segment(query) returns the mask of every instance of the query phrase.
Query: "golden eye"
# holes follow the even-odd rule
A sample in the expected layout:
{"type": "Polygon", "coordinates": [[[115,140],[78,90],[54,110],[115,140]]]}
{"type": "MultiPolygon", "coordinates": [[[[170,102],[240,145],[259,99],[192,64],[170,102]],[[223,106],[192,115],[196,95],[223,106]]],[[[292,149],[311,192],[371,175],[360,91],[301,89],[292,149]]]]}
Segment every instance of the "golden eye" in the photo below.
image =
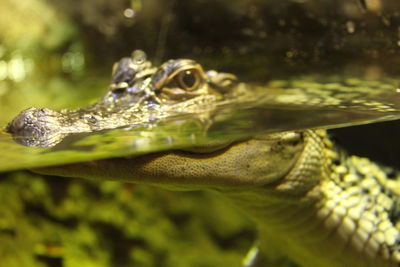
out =
{"type": "Polygon", "coordinates": [[[201,77],[200,76],[198,72],[194,70],[184,70],[179,73],[176,78],[177,80],[178,85],[183,89],[190,90],[195,90],[199,86],[201,77]]]}

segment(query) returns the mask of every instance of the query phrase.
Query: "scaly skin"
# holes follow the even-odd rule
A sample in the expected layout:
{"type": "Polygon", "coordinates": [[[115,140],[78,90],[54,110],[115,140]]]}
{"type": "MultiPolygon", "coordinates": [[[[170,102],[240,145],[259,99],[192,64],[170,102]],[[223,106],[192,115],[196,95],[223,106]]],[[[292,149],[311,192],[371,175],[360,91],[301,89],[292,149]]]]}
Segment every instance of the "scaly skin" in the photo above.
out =
{"type": "Polygon", "coordinates": [[[15,141],[25,146],[40,147],[53,147],[70,134],[79,133],[87,133],[111,129],[141,125],[149,125],[179,116],[199,114],[204,114],[214,110],[217,105],[223,104],[231,98],[236,99],[231,93],[231,87],[240,88],[236,83],[236,76],[228,73],[218,73],[212,70],[205,72],[197,62],[189,59],[183,59],[169,60],[157,68],[152,67],[151,62],[146,60],[146,54],[140,50],[135,50],[130,57],[123,58],[114,65],[111,84],[109,90],[101,100],[94,104],[84,108],[70,110],[66,109],[59,111],[43,108],[32,107],[23,111],[8,124],[5,130],[12,134],[15,141]]]}
{"type": "Polygon", "coordinates": [[[397,221],[399,214],[398,196],[395,181],[388,178],[388,174],[375,164],[366,159],[355,157],[346,157],[337,152],[323,131],[304,131],[306,132],[275,134],[233,144],[223,149],[208,153],[197,154],[192,152],[174,151],[155,153],[133,158],[118,158],[35,170],[41,173],[64,176],[125,181],[188,189],[205,189],[215,191],[226,196],[242,208],[259,223],[261,235],[261,248],[268,250],[274,246],[301,266],[396,266],[400,263],[399,228],[397,221]]]}
{"type": "MultiPolygon", "coordinates": [[[[267,135],[231,144],[221,144],[206,149],[192,148],[187,151],[170,151],[153,153],[137,157],[117,158],[36,170],[41,173],[62,176],[114,180],[137,183],[155,184],[170,188],[211,190],[227,197],[241,207],[260,224],[261,246],[269,255],[269,264],[277,266],[276,253],[268,253],[273,246],[302,266],[398,266],[400,262],[400,243],[398,219],[400,215],[398,182],[390,178],[390,172],[365,159],[347,156],[336,151],[325,132],[308,130],[267,135]]],[[[144,53],[139,51],[131,58],[124,58],[116,65],[110,90],[101,101],[84,109],[57,111],[32,108],[24,111],[9,124],[7,131],[25,138],[17,140],[26,145],[41,146],[51,146],[61,141],[65,135],[78,132],[88,132],[143,123],[151,123],[155,120],[167,119],[177,112],[199,113],[213,109],[213,104],[222,103],[235,95],[228,93],[236,79],[234,75],[203,71],[200,65],[190,60],[171,60],[156,69],[144,58],[144,53]]],[[[317,91],[318,105],[339,105],[341,102],[324,91],[317,91]]],[[[365,106],[370,109],[372,104],[379,109],[390,111],[394,109],[377,103],[365,102],[365,106]]],[[[300,101],[288,93],[280,101],[300,101]]],[[[345,97],[342,104],[351,103],[354,97],[345,97]]],[[[308,98],[299,99],[308,102],[308,98]]]]}
{"type": "Polygon", "coordinates": [[[277,183],[273,183],[272,187],[268,184],[261,190],[257,190],[258,201],[252,192],[247,194],[244,199],[239,196],[230,195],[240,200],[235,202],[244,207],[262,226],[262,232],[268,236],[268,241],[275,245],[302,266],[398,266],[400,261],[397,217],[398,217],[398,196],[396,192],[396,182],[388,179],[386,173],[375,164],[366,159],[355,157],[346,157],[337,153],[323,131],[313,132],[307,131],[303,150],[294,168],[277,183]]]}

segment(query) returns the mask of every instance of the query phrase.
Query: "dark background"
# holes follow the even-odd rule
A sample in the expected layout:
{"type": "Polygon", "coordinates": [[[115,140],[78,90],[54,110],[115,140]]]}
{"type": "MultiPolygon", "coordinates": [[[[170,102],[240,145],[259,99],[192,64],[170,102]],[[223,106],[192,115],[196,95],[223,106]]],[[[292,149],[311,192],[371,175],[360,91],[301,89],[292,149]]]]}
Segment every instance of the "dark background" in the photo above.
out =
{"type": "MultiPolygon", "coordinates": [[[[276,0],[265,1],[257,0],[238,1],[224,0],[213,1],[203,0],[182,1],[174,0],[127,1],[87,1],[92,3],[53,0],[48,2],[75,24],[78,30],[77,36],[82,40],[89,66],[109,66],[112,62],[138,48],[145,50],[151,58],[158,62],[171,58],[183,57],[194,58],[204,64],[206,68],[214,68],[235,73],[244,81],[259,82],[301,74],[325,73],[334,75],[353,76],[368,79],[377,79],[388,76],[397,77],[400,70],[400,1],[359,0],[282,1],[276,0]],[[136,13],[131,18],[124,12],[128,7],[136,13]]],[[[368,157],[393,166],[399,166],[400,160],[399,156],[400,144],[398,136],[400,130],[397,122],[384,123],[340,129],[332,131],[332,137],[350,153],[368,157]]]]}

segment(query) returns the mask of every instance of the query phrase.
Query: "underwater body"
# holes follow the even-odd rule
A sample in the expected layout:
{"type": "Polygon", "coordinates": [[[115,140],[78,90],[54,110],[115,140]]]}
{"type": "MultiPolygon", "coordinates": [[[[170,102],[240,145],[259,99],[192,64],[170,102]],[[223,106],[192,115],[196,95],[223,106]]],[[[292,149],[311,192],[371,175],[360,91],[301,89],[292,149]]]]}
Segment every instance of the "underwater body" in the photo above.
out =
{"type": "MultiPolygon", "coordinates": [[[[144,154],[159,150],[184,149],[214,141],[217,145],[224,141],[234,142],[265,131],[277,132],[313,128],[328,128],[395,118],[397,81],[394,75],[383,75],[379,65],[365,66],[368,75],[362,77],[356,71],[343,75],[309,74],[281,76],[274,74],[268,81],[252,80],[241,73],[210,63],[202,56],[188,56],[183,53],[164,58],[190,58],[200,63],[205,70],[213,69],[237,75],[239,82],[254,90],[270,88],[272,93],[265,93],[263,98],[257,97],[233,107],[223,106],[216,115],[207,110],[207,116],[190,121],[191,113],[182,117],[177,116],[176,121],[155,122],[151,125],[137,125],[133,128],[98,132],[94,134],[72,134],[52,148],[28,148],[15,143],[10,135],[3,133],[2,140],[4,156],[2,170],[10,170],[62,164],[135,154],[144,154]],[[283,106],[271,106],[271,101],[279,101],[283,106]],[[345,98],[352,100],[339,107],[341,102],[345,98]],[[309,95],[304,98],[303,93],[308,90],[309,95]],[[299,100],[296,105],[289,105],[299,100]]],[[[23,203],[21,199],[27,199],[27,204],[16,205],[13,213],[4,216],[4,237],[15,243],[16,232],[26,231],[32,234],[32,244],[36,244],[36,250],[24,249],[27,260],[43,262],[53,261],[64,264],[71,264],[70,260],[85,256],[88,252],[74,252],[74,245],[92,247],[97,260],[108,264],[134,263],[153,266],[170,245],[166,239],[152,239],[152,233],[143,233],[139,241],[129,238],[144,228],[129,226],[132,219],[138,221],[136,217],[124,216],[125,208],[120,213],[96,213],[92,203],[96,200],[87,199],[75,207],[69,201],[71,194],[77,197],[88,195],[96,199],[108,191],[111,203],[116,198],[125,198],[119,202],[123,208],[131,202],[135,202],[129,192],[141,187],[122,184],[104,183],[105,188],[97,190],[97,182],[82,182],[82,187],[77,180],[43,180],[38,176],[28,179],[19,174],[19,178],[7,178],[8,183],[21,183],[20,189],[6,194],[8,203],[23,203]],[[29,210],[33,217],[41,220],[53,230],[48,236],[43,230],[37,230],[28,223],[13,229],[13,218],[29,210]],[[62,228],[83,238],[85,232],[90,240],[73,240],[54,236],[64,232],[62,228]],[[119,243],[125,245],[115,250],[96,247],[99,239],[106,240],[106,247],[113,248],[119,243]],[[42,198],[48,191],[57,192],[52,199],[42,198]],[[120,214],[120,219],[114,218],[115,214],[120,214]],[[69,214],[63,207],[70,209],[69,214]],[[86,216],[86,220],[78,222],[86,216]],[[87,245],[78,244],[82,241],[87,245]],[[82,209],[78,210],[83,202],[82,209]],[[49,221],[45,218],[54,218],[49,221]]],[[[212,223],[202,222],[211,229],[207,234],[199,232],[198,237],[208,237],[203,244],[205,249],[215,249],[210,255],[209,265],[216,264],[213,255],[228,255],[223,263],[230,262],[240,267],[242,257],[251,246],[256,234],[250,222],[226,208],[221,208],[211,200],[217,211],[205,217],[217,217],[218,213],[229,212],[233,219],[228,221],[243,221],[244,228],[230,224],[233,229],[225,229],[233,236],[239,237],[234,241],[226,237],[226,233],[217,227],[225,222],[212,223]],[[216,249],[212,244],[213,239],[219,244],[216,249]],[[241,253],[229,254],[230,249],[241,253]]],[[[112,64],[108,64],[104,84],[79,84],[82,90],[74,95],[85,94],[86,88],[92,88],[98,94],[89,93],[90,103],[72,95],[59,92],[60,97],[66,97],[83,103],[65,104],[61,107],[45,104],[43,96],[36,102],[32,99],[16,102],[10,115],[2,118],[4,127],[20,111],[30,106],[47,107],[56,110],[81,108],[96,103],[110,86],[109,69],[112,64]],[[29,106],[18,108],[22,103],[29,106]]],[[[173,236],[182,237],[181,233],[174,232],[173,228],[180,225],[182,213],[189,214],[196,201],[183,207],[156,198],[153,203],[165,203],[169,208],[168,219],[160,221],[173,236]]],[[[184,265],[191,257],[183,257],[181,253],[170,253],[166,261],[184,265]]],[[[168,197],[168,193],[151,188],[149,193],[145,193],[151,200],[154,192],[168,197]]],[[[142,209],[138,216],[146,221],[148,209],[142,209]]],[[[192,215],[186,215],[184,225],[190,228],[192,215]]],[[[34,83],[27,83],[20,88],[29,92],[34,83]]],[[[188,198],[205,197],[198,193],[187,193],[188,198]]],[[[251,60],[254,71],[261,69],[251,60]]],[[[175,240],[176,248],[177,252],[183,250],[175,240]]],[[[197,234],[189,233],[188,238],[194,238],[197,234]]],[[[268,70],[273,72],[273,68],[264,67],[263,71],[268,70]]],[[[199,263],[205,263],[208,259],[201,258],[199,263]]],[[[139,204],[128,209],[140,208],[139,204]]],[[[101,204],[107,205],[107,197],[101,204]]],[[[368,9],[368,16],[374,12],[368,9]]],[[[286,59],[292,59],[290,52],[286,59]]],[[[145,47],[137,44],[135,48],[145,47]]],[[[122,56],[130,55],[128,51],[122,56]]]]}

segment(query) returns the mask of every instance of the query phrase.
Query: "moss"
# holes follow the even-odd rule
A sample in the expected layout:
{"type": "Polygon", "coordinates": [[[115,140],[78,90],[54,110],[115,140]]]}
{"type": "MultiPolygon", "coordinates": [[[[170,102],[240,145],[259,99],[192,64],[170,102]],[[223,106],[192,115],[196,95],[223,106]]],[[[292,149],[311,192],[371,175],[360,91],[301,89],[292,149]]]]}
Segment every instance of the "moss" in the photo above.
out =
{"type": "Polygon", "coordinates": [[[0,256],[4,266],[136,266],[178,267],[191,266],[220,266],[224,264],[231,266],[240,266],[242,258],[252,243],[255,235],[253,224],[224,203],[206,194],[195,192],[176,193],[150,187],[112,182],[98,182],[52,177],[43,177],[26,172],[2,174],[0,182],[0,256]]]}

